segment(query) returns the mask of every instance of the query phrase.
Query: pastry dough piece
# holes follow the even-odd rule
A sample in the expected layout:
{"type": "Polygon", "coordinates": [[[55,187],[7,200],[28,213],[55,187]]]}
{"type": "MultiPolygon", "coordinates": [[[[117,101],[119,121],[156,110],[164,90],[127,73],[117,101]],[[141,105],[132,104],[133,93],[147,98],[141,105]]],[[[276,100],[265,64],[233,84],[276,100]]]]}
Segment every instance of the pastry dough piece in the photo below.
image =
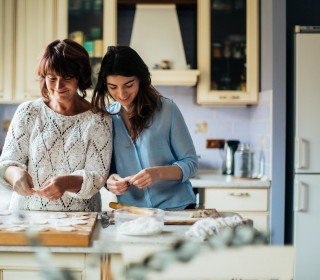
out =
{"type": "Polygon", "coordinates": [[[1,224],[0,226],[0,230],[7,230],[9,228],[16,227],[14,225],[8,224],[1,224]]]}
{"type": "Polygon", "coordinates": [[[16,225],[21,225],[27,223],[25,221],[17,219],[13,219],[15,220],[11,220],[10,223],[16,225]]]}
{"type": "Polygon", "coordinates": [[[90,216],[92,214],[90,212],[86,212],[84,213],[77,213],[76,212],[75,217],[90,216]]]}
{"type": "Polygon", "coordinates": [[[54,228],[58,231],[71,232],[76,230],[74,227],[70,226],[59,226],[54,228]]]}
{"type": "Polygon", "coordinates": [[[51,229],[47,226],[43,226],[39,225],[41,226],[33,226],[29,228],[30,231],[41,232],[49,231],[51,229]]]}
{"type": "Polygon", "coordinates": [[[77,216],[76,219],[79,220],[87,220],[91,218],[88,216],[77,216]]]}
{"type": "Polygon", "coordinates": [[[76,221],[72,221],[71,224],[72,225],[85,225],[89,222],[85,220],[74,220],[76,221]]]}
{"type": "Polygon", "coordinates": [[[52,213],[50,216],[50,218],[55,219],[59,219],[66,218],[69,216],[65,213],[60,213],[62,212],[58,213],[52,213]]]}
{"type": "Polygon", "coordinates": [[[56,227],[65,227],[72,226],[72,220],[68,219],[60,219],[55,221],[51,224],[54,225],[56,227]]]}
{"type": "Polygon", "coordinates": [[[12,214],[11,211],[7,210],[3,210],[1,211],[0,212],[0,216],[7,216],[12,214]]]}
{"type": "Polygon", "coordinates": [[[6,229],[7,231],[14,232],[18,232],[25,231],[25,227],[21,227],[15,226],[17,227],[10,227],[6,229]]]}
{"type": "Polygon", "coordinates": [[[40,219],[42,220],[36,220],[30,221],[30,224],[35,225],[44,225],[49,223],[49,221],[45,219],[40,219]]]}

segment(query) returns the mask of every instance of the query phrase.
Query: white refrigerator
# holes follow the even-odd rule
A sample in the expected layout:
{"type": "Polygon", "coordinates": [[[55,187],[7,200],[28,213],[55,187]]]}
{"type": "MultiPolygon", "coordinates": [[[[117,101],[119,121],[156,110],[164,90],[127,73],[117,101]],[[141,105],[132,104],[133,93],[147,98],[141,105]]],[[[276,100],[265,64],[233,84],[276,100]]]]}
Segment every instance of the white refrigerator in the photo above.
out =
{"type": "Polygon", "coordinates": [[[294,245],[296,249],[295,270],[295,280],[316,280],[320,279],[320,26],[297,26],[295,34],[295,163],[294,186],[294,245]]]}

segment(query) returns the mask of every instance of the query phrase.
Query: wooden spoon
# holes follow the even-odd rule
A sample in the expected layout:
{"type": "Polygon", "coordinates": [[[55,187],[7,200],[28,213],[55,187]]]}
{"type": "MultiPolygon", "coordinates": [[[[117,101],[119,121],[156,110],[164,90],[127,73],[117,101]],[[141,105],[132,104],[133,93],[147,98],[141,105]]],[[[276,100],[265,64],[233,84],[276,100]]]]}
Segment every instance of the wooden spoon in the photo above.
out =
{"type": "Polygon", "coordinates": [[[131,213],[135,214],[146,215],[150,215],[154,214],[154,210],[153,212],[151,209],[135,207],[136,206],[125,205],[120,203],[114,202],[110,202],[109,205],[110,208],[115,209],[122,209],[126,210],[131,213]]]}

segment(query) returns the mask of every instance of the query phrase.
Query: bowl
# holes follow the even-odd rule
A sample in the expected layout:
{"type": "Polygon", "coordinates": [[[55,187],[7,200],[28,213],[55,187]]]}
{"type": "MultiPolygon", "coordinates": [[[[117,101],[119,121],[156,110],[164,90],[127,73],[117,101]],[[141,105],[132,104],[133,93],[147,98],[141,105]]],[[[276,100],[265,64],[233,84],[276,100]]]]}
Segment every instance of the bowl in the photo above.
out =
{"type": "Polygon", "coordinates": [[[143,208],[146,210],[145,213],[140,213],[142,214],[133,213],[128,210],[124,209],[118,209],[114,211],[114,217],[116,228],[118,233],[128,235],[152,235],[157,234],[162,232],[164,225],[164,217],[165,213],[162,209],[147,208],[143,208]]]}

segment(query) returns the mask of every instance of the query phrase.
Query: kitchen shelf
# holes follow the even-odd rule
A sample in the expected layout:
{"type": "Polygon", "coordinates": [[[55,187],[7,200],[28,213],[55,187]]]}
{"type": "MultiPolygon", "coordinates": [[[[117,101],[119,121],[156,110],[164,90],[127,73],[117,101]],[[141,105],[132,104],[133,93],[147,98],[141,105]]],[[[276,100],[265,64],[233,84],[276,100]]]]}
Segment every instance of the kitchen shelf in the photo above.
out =
{"type": "Polygon", "coordinates": [[[153,85],[170,86],[195,86],[197,83],[199,74],[200,74],[199,70],[195,69],[190,69],[192,70],[151,70],[151,75],[152,83],[153,85]]]}

